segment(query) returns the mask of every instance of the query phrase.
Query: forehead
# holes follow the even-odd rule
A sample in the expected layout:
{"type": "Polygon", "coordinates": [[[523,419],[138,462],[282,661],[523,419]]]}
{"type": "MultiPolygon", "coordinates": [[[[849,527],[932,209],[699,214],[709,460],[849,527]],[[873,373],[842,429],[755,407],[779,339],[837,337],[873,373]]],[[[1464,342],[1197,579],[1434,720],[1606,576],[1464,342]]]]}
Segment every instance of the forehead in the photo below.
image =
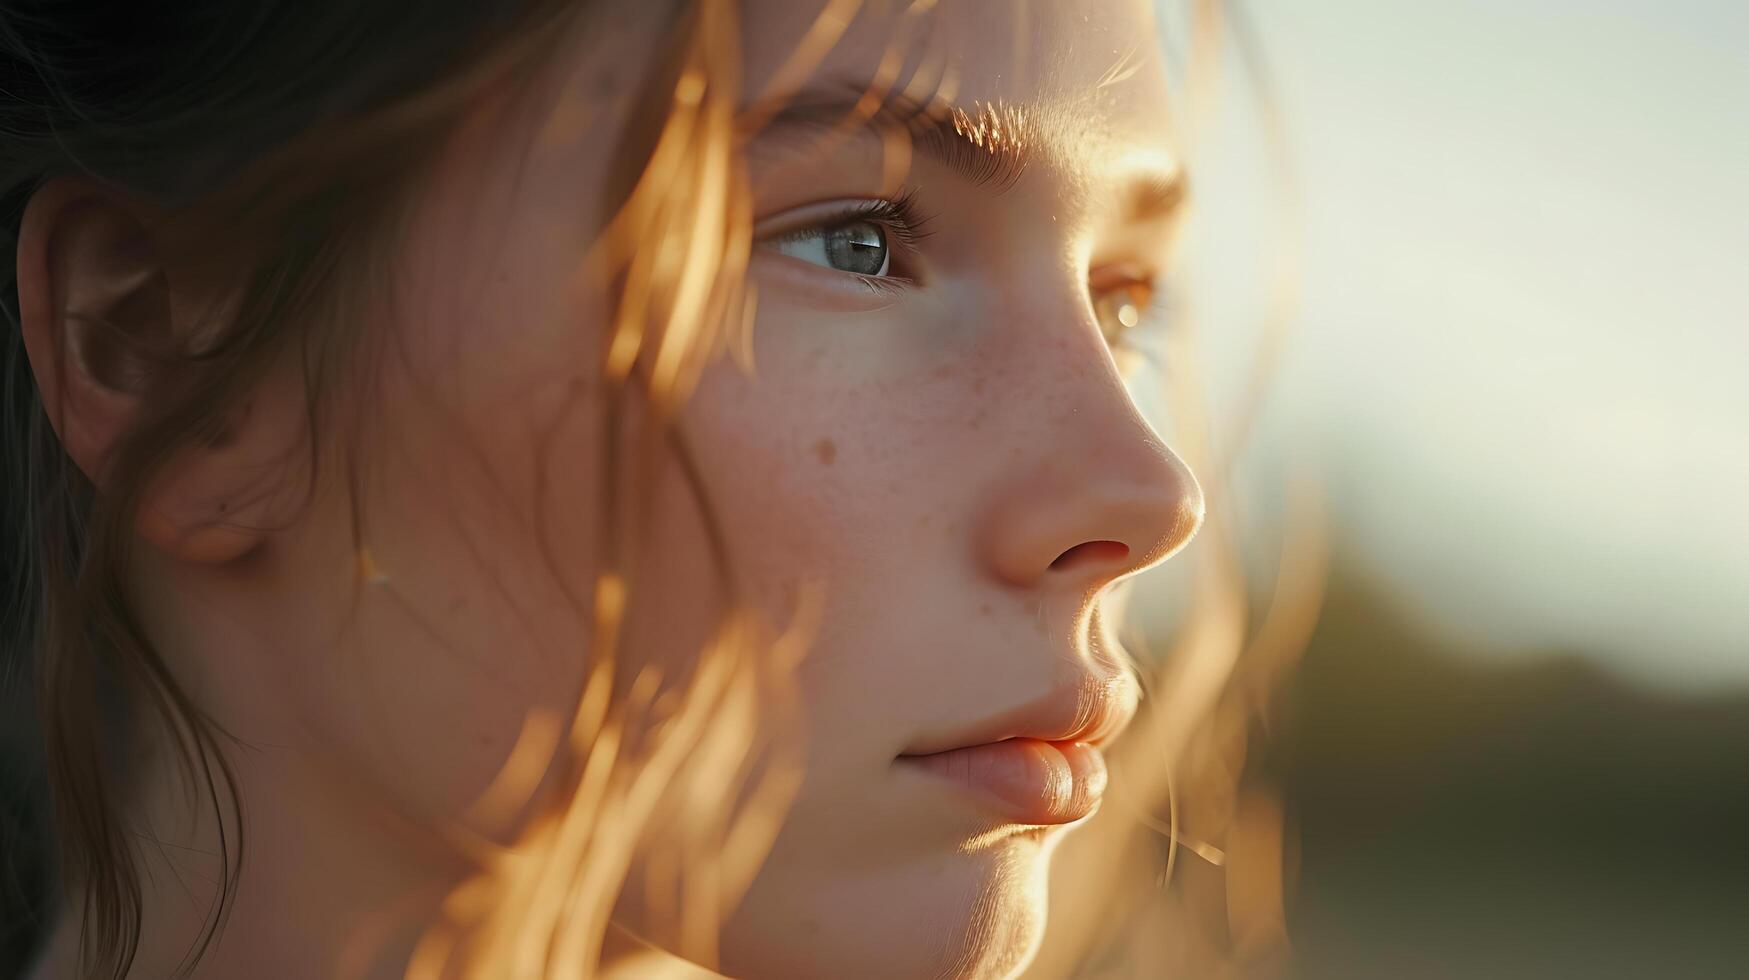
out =
{"type": "Polygon", "coordinates": [[[1034,152],[1052,156],[1086,156],[1131,150],[1169,151],[1169,106],[1156,25],[1146,0],[752,0],[744,8],[745,99],[760,101],[819,86],[865,88],[880,95],[901,94],[923,103],[935,99],[979,116],[992,110],[1025,117],[1034,152]]]}

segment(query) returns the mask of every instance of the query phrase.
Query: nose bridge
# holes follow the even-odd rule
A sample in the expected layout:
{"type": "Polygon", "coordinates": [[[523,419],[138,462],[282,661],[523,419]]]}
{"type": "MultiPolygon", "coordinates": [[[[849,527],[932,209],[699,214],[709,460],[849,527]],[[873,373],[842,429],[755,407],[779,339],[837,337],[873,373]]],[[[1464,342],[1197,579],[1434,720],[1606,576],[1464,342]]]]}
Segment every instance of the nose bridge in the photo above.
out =
{"type": "Polygon", "coordinates": [[[982,549],[992,572],[1012,585],[1034,585],[1048,580],[1076,590],[1097,586],[1161,561],[1184,545],[1201,523],[1204,505],[1201,488],[1183,461],[1172,452],[1142,416],[1113,364],[1089,310],[1072,308],[1060,298],[1048,304],[1058,311],[1052,323],[1035,311],[1026,327],[1027,340],[1010,352],[1009,376],[1027,397],[1015,399],[1011,410],[1023,414],[1008,431],[1016,441],[1015,460],[987,514],[982,549]]]}

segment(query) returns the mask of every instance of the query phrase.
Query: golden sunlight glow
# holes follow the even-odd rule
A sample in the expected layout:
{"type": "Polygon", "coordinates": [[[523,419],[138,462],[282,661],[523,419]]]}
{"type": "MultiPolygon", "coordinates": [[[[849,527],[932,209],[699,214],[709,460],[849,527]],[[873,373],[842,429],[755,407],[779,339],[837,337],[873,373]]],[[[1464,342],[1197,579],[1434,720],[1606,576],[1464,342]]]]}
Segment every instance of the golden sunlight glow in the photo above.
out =
{"type": "Polygon", "coordinates": [[[1033,122],[1024,108],[1002,103],[975,102],[970,110],[959,107],[951,109],[951,120],[955,131],[973,145],[994,154],[1003,153],[1021,156],[1026,148],[1026,136],[1033,122]]]}
{"type": "MultiPolygon", "coordinates": [[[[503,769],[473,807],[469,820],[489,823],[534,810],[511,845],[489,845],[464,828],[450,828],[459,852],[476,857],[478,871],[444,901],[441,920],[422,935],[406,972],[408,980],[692,975],[717,963],[722,923],[752,883],[802,782],[795,673],[820,625],[823,590],[805,588],[782,631],[739,608],[726,613],[688,677],[665,677],[649,667],[628,678],[618,671],[620,630],[636,584],[624,539],[640,501],[617,490],[616,474],[669,448],[660,430],[633,447],[610,441],[602,471],[608,499],[600,518],[609,553],[595,587],[588,676],[570,720],[531,713],[503,769]],[[636,862],[648,933],[633,936],[614,916],[636,862]]],[[[1132,730],[1111,751],[1112,793],[1107,805],[1057,849],[1048,929],[1028,976],[1064,978],[1099,945],[1155,951],[1166,933],[1205,953],[1211,972],[1228,945],[1186,940],[1201,918],[1188,912],[1220,907],[1245,957],[1280,946],[1281,835],[1279,805],[1253,787],[1240,807],[1244,725],[1309,631],[1322,578],[1323,544],[1315,495],[1305,486],[1261,633],[1249,637],[1246,587],[1225,515],[1225,463],[1209,430],[1205,397],[1192,370],[1171,378],[1177,445],[1202,481],[1211,511],[1196,551],[1194,611],[1170,653],[1152,661],[1143,685],[1149,696],[1132,730]],[[1181,846],[1221,871],[1212,881],[1177,889],[1172,873],[1181,846]],[[1164,868],[1152,849],[1165,839],[1164,868]]],[[[751,371],[754,295],[745,282],[753,222],[740,142],[783,93],[794,91],[837,44],[859,8],[859,0],[829,0],[755,105],[766,107],[740,116],[736,8],[729,0],[699,0],[682,46],[683,64],[647,164],[578,271],[578,282],[617,284],[617,302],[602,354],[612,432],[632,397],[653,409],[658,430],[669,424],[711,359],[726,352],[751,371]]],[[[896,85],[915,37],[922,50],[905,92],[928,90],[927,105],[948,106],[957,83],[948,52],[931,50],[925,15],[935,3],[915,0],[859,108],[873,113],[896,85]]],[[[1034,120],[1004,102],[949,109],[953,130],[972,145],[995,154],[1023,150],[1034,120]]],[[[896,183],[911,164],[911,142],[898,133],[883,143],[885,178],[896,183]]],[[[1123,52],[1098,84],[1102,89],[1134,78],[1143,64],[1139,42],[1123,52]]],[[[1218,39],[1219,3],[1199,0],[1198,45],[1218,39]]],[[[366,549],[356,556],[362,581],[387,581],[366,549]]],[[[1125,300],[1112,311],[1118,324],[1135,326],[1141,304],[1125,300]]],[[[1193,44],[1192,89],[1209,56],[1193,44]]],[[[1179,161],[1154,161],[1158,172],[1177,173],[1179,161]]]]}

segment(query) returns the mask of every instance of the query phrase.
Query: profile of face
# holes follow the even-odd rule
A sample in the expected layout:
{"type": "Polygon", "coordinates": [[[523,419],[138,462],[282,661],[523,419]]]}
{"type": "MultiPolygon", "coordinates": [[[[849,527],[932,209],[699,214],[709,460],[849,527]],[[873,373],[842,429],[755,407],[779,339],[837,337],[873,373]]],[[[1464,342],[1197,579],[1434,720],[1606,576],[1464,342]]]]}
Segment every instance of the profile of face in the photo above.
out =
{"type": "MultiPolygon", "coordinates": [[[[743,92],[781,106],[747,145],[756,240],[747,271],[756,300],[751,371],[727,357],[710,363],[674,421],[712,515],[708,520],[677,456],[648,473],[636,580],[618,646],[626,661],[683,668],[707,640],[730,595],[710,556],[719,531],[742,597],[781,619],[810,584],[821,586],[817,625],[799,669],[804,778],[767,859],[722,934],[722,970],[744,977],[1002,977],[1022,964],[1043,929],[1046,865],[1056,842],[1095,806],[1103,772],[1094,746],[1116,735],[1135,709],[1136,685],[1099,619],[1099,602],[1119,580],[1168,557],[1194,533],[1203,509],[1196,480],[1140,416],[1114,358],[1166,264],[1178,182],[1155,26],[1144,0],[955,0],[922,13],[870,2],[804,74],[786,68],[807,45],[816,5],[753,0],[742,14],[743,92]],[[935,80],[845,129],[862,96],[934,71],[935,80]],[[882,133],[898,124],[916,135],[900,160],[882,133]]],[[[332,467],[293,509],[258,494],[231,526],[252,527],[246,555],[187,532],[224,506],[234,474],[258,471],[303,419],[295,370],[268,380],[225,443],[156,485],[134,578],[149,629],[193,698],[250,748],[237,761],[253,841],[231,929],[299,910],[296,933],[220,941],[227,962],[297,962],[372,905],[389,902],[424,860],[373,807],[416,821],[456,820],[500,774],[532,712],[567,717],[586,677],[591,638],[586,593],[599,567],[600,350],[611,309],[606,287],[578,287],[577,266],[603,225],[616,128],[663,25],[626,13],[565,51],[540,91],[500,93],[465,119],[418,190],[380,306],[360,313],[384,340],[359,391],[363,477],[347,485],[332,467]],[[355,519],[369,553],[371,588],[357,589],[355,519]]],[[[618,920],[641,931],[636,875],[618,920]]]]}

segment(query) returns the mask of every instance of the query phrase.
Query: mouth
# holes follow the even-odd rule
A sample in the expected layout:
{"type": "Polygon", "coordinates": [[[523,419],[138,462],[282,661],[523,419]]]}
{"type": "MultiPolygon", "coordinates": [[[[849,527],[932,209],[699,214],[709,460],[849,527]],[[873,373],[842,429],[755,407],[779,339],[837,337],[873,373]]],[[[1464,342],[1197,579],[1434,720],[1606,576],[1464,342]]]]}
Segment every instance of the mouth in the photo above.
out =
{"type": "Polygon", "coordinates": [[[1096,811],[1108,779],[1103,752],[1095,745],[1085,741],[1050,741],[1027,737],[1015,737],[930,753],[900,755],[895,764],[950,784],[1012,823],[1039,825],[1055,825],[1076,822],[1096,811]]]}

